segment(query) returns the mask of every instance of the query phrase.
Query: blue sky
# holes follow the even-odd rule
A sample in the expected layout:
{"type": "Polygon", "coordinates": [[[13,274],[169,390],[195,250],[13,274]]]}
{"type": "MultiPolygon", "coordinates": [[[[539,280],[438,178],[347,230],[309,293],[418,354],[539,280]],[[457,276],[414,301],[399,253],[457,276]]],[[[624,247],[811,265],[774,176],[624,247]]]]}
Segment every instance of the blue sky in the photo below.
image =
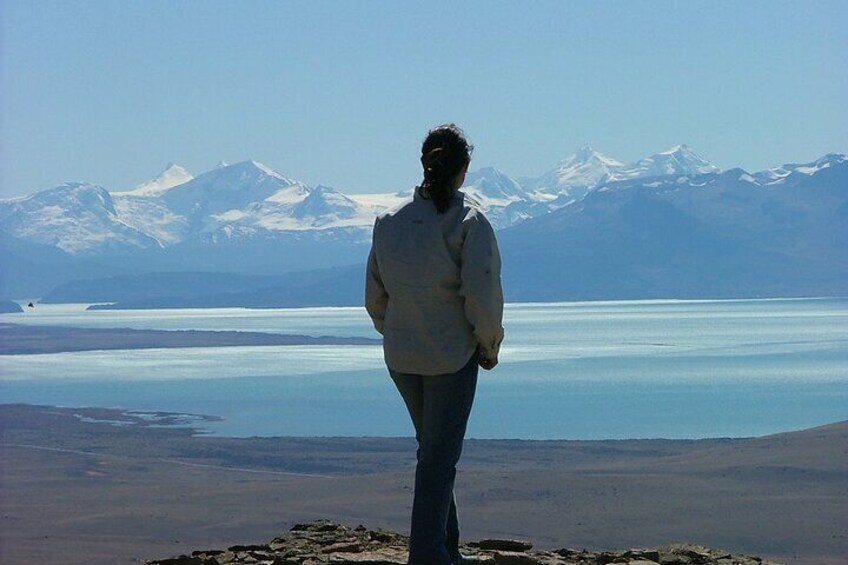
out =
{"type": "Polygon", "coordinates": [[[0,197],[27,194],[70,180],[86,180],[113,190],[127,189],[157,174],[170,160],[198,173],[225,162],[254,158],[291,177],[313,184],[326,184],[350,192],[384,192],[407,188],[419,180],[418,150],[426,129],[445,120],[461,124],[477,147],[472,168],[492,165],[515,177],[539,175],[584,144],[627,162],[684,142],[721,168],[740,166],[753,171],[782,163],[812,160],[828,152],[848,150],[848,25],[848,1],[646,2],[399,2],[358,0],[346,2],[143,2],[2,0],[0,12],[0,197]]]}

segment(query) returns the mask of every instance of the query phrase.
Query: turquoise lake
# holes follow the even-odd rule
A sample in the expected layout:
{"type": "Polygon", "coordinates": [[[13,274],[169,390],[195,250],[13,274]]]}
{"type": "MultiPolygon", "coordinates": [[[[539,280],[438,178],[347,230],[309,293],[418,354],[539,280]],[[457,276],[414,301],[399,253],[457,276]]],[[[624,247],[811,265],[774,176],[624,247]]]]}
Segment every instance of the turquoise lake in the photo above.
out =
{"type": "MultiPolygon", "coordinates": [[[[506,336],[499,365],[493,372],[482,372],[467,436],[479,438],[567,439],[744,437],[793,430],[848,419],[848,299],[782,299],[762,300],[599,302],[507,305],[505,316],[506,336]]],[[[101,351],[0,357],[0,401],[69,406],[95,406],[214,415],[224,420],[206,425],[210,434],[233,436],[411,436],[411,425],[383,364],[380,345],[370,346],[271,346],[101,351]]],[[[25,314],[0,314],[0,322],[104,328],[235,330],[314,335],[378,337],[362,308],[145,310],[141,311],[85,311],[85,305],[40,305],[25,314]]]]}

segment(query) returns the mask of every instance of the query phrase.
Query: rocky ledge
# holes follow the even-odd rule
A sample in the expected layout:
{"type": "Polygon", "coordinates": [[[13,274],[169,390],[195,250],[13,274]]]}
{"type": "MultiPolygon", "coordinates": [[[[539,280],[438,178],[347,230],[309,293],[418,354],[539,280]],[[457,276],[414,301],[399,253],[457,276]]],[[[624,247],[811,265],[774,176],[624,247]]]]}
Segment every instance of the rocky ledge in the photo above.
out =
{"type": "MultiPolygon", "coordinates": [[[[408,537],[385,530],[370,530],[361,525],[354,528],[323,520],[295,526],[265,545],[236,545],[224,550],[195,551],[190,555],[146,562],[146,565],[220,565],[241,564],[264,565],[406,565],[408,537]]],[[[491,565],[606,565],[611,564],[634,565],[774,565],[757,557],[731,554],[727,552],[690,544],[675,544],[654,549],[633,549],[622,551],[592,551],[569,549],[542,551],[532,551],[532,544],[524,541],[495,539],[487,539],[464,545],[461,549],[464,555],[476,556],[480,563],[491,565]]]]}

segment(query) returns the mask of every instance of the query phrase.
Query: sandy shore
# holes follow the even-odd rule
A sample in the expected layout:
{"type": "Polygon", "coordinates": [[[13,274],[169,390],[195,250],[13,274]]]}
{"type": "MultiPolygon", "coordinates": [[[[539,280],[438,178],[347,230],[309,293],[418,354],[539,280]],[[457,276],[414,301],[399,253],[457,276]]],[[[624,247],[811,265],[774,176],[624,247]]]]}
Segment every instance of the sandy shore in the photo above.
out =
{"type": "MultiPolygon", "coordinates": [[[[0,501],[0,563],[128,564],[196,549],[269,539],[296,522],[322,518],[407,532],[414,464],[414,441],[408,438],[214,438],[194,434],[190,428],[164,426],[182,421],[169,415],[129,415],[109,410],[0,405],[0,501]]],[[[472,440],[466,444],[457,487],[465,537],[517,537],[533,541],[537,547],[618,548],[660,545],[671,542],[693,542],[797,565],[836,564],[848,561],[848,421],[818,428],[752,439],[581,441],[472,440]]]]}

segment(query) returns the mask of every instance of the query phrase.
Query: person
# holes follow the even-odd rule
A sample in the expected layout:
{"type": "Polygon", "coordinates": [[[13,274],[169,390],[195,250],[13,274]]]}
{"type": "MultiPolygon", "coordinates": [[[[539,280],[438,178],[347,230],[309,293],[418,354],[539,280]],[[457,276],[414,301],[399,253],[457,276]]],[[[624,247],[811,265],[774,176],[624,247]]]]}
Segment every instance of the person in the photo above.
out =
{"type": "Polygon", "coordinates": [[[415,189],[412,199],[376,218],[366,274],[366,308],[377,331],[383,335],[384,356],[388,371],[403,399],[413,423],[418,446],[408,560],[409,565],[455,565],[471,561],[459,554],[459,525],[453,488],[466,428],[476,390],[478,366],[491,371],[498,363],[499,348],[505,334],[502,326],[503,298],[500,273],[501,261],[494,231],[478,204],[459,190],[465,178],[473,148],[457,125],[445,124],[430,130],[422,146],[423,183],[415,189]]]}

